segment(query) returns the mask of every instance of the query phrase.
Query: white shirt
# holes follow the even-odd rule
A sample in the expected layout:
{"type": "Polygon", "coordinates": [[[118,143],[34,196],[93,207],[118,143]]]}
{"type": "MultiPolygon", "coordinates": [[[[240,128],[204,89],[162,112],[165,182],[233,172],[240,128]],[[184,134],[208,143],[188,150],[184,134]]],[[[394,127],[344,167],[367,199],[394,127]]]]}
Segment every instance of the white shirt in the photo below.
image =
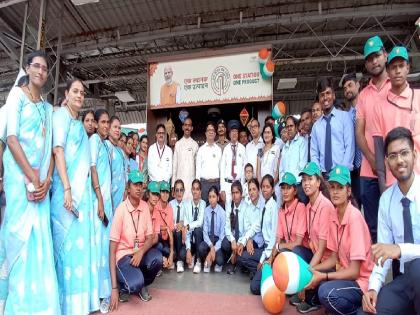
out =
{"type": "MultiPolygon", "coordinates": [[[[246,244],[246,241],[244,240],[245,232],[245,212],[248,206],[243,200],[242,200],[238,206],[236,207],[234,203],[233,213],[235,216],[235,210],[238,209],[238,216],[239,237],[237,242],[242,244],[246,244]]],[[[227,204],[226,205],[226,213],[225,234],[226,238],[231,242],[235,240],[235,236],[234,227],[231,226],[231,221],[230,219],[232,211],[232,202],[227,204]]]]}
{"type": "Polygon", "coordinates": [[[268,174],[272,175],[274,179],[275,177],[275,173],[277,172],[280,155],[280,151],[279,147],[275,144],[273,144],[270,149],[266,151],[260,159],[261,163],[260,164],[260,173],[261,177],[263,177],[268,174]]]}
{"type": "Polygon", "coordinates": [[[167,181],[169,184],[172,174],[172,151],[170,147],[165,144],[162,148],[159,148],[158,144],[154,143],[149,147],[148,154],[148,169],[149,173],[150,181],[167,181]]]}
{"type": "Polygon", "coordinates": [[[185,191],[184,198],[188,200],[192,199],[191,185],[193,180],[195,179],[196,166],[195,165],[198,148],[198,144],[191,137],[187,138],[183,137],[175,144],[173,159],[173,166],[172,187],[177,179],[181,179],[184,183],[185,191]]]}
{"type": "Polygon", "coordinates": [[[258,150],[264,146],[263,139],[259,137],[256,144],[255,145],[254,139],[246,145],[246,163],[250,163],[253,167],[253,173],[254,177],[256,177],[256,173],[257,161],[258,150]]]}
{"type": "Polygon", "coordinates": [[[261,229],[262,235],[264,240],[265,248],[260,258],[261,265],[266,259],[270,257],[273,248],[276,241],[276,236],[278,216],[278,209],[276,201],[272,197],[266,202],[265,207],[263,225],[261,229]]]}
{"type": "Polygon", "coordinates": [[[7,127],[7,118],[6,105],[5,105],[0,108],[0,141],[6,143],[7,127]]]}
{"type": "Polygon", "coordinates": [[[205,179],[207,180],[220,178],[220,163],[222,155],[222,151],[220,147],[215,143],[211,145],[207,142],[198,149],[196,163],[196,179],[205,179]]]}
{"type": "Polygon", "coordinates": [[[236,164],[234,167],[234,171],[237,177],[233,178],[232,173],[232,160],[233,156],[232,143],[230,143],[224,148],[221,161],[220,170],[220,183],[221,191],[226,191],[230,189],[230,183],[225,182],[225,179],[234,180],[239,180],[242,184],[244,177],[245,155],[245,147],[237,141],[236,146],[236,164]]]}
{"type": "MultiPolygon", "coordinates": [[[[406,196],[400,190],[397,182],[391,185],[382,195],[379,202],[377,235],[378,243],[393,244],[398,244],[401,250],[400,267],[400,271],[404,274],[404,263],[420,258],[420,175],[416,174],[414,180],[406,196]],[[412,225],[414,244],[404,243],[404,232],[403,209],[401,201],[402,197],[407,197],[410,201],[410,210],[412,225]]],[[[392,264],[392,260],[388,259],[382,267],[375,265],[369,280],[369,290],[372,289],[379,293],[380,289],[384,285],[386,276],[392,264]]]]}
{"type": "Polygon", "coordinates": [[[200,201],[196,205],[193,200],[189,201],[184,201],[185,211],[184,222],[184,226],[189,225],[189,229],[186,236],[186,240],[185,245],[186,245],[186,249],[191,249],[191,244],[192,236],[194,229],[199,227],[203,227],[206,204],[204,200],[200,199],[200,201]],[[196,206],[198,210],[197,220],[194,221],[194,213],[196,206]]]}
{"type": "Polygon", "coordinates": [[[187,202],[181,201],[180,203],[175,199],[174,199],[169,202],[173,210],[173,218],[174,226],[176,226],[177,222],[177,216],[178,206],[180,207],[180,211],[179,222],[183,222],[184,227],[186,225],[185,221],[186,209],[187,202]]]}
{"type": "Polygon", "coordinates": [[[296,134],[295,138],[288,141],[283,148],[282,153],[282,157],[280,162],[279,173],[280,180],[285,173],[285,172],[289,172],[293,174],[296,178],[298,183],[302,181],[299,174],[303,169],[307,163],[308,157],[308,148],[307,141],[300,135],[296,134]]]}

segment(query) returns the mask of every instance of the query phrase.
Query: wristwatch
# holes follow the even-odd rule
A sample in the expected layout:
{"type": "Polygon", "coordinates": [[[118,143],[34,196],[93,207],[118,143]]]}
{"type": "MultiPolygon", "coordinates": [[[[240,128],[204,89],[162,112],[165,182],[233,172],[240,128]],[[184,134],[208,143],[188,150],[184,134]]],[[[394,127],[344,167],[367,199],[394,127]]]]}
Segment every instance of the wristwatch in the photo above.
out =
{"type": "Polygon", "coordinates": [[[31,182],[27,184],[26,187],[26,188],[29,193],[34,193],[35,191],[35,187],[33,183],[31,182]]]}

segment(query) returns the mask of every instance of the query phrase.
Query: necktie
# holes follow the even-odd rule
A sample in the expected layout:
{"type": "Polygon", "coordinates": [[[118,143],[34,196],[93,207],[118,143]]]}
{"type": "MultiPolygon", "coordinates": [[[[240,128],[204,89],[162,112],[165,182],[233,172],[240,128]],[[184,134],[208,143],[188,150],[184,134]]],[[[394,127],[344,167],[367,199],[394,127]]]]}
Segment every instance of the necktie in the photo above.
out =
{"type": "Polygon", "coordinates": [[[179,223],[180,219],[180,207],[178,204],[177,209],[176,223],[179,223]]]}
{"type": "Polygon", "coordinates": [[[310,150],[311,144],[310,146],[311,140],[311,136],[309,133],[308,140],[308,153],[307,162],[310,162],[311,158],[310,150]]]}
{"type": "Polygon", "coordinates": [[[236,242],[239,238],[239,219],[238,214],[239,210],[237,208],[235,211],[235,221],[234,234],[236,235],[234,235],[236,242]]]}
{"type": "Polygon", "coordinates": [[[211,219],[210,234],[212,243],[214,244],[214,234],[215,224],[214,220],[215,212],[214,209],[211,214],[212,214],[211,219]]]}
{"type": "MultiPolygon", "coordinates": [[[[360,168],[362,160],[362,157],[361,152],[359,148],[355,142],[355,154],[353,164],[355,169],[356,169],[360,168]]],[[[355,128],[356,122],[356,110],[354,110],[353,113],[353,122],[355,128]]]]}
{"type": "Polygon", "coordinates": [[[264,216],[266,208],[264,207],[262,212],[261,225],[261,229],[262,231],[264,220],[264,216]]]}
{"type": "Polygon", "coordinates": [[[327,173],[331,170],[332,166],[332,156],[331,137],[331,117],[333,116],[329,115],[331,116],[324,116],[324,118],[326,122],[325,144],[324,162],[325,170],[327,173]]]}
{"type": "Polygon", "coordinates": [[[193,221],[196,221],[198,217],[198,207],[196,207],[194,208],[193,221]]]}
{"type": "Polygon", "coordinates": [[[411,201],[407,198],[405,197],[401,199],[401,202],[403,206],[403,213],[404,233],[404,243],[414,243],[414,239],[413,234],[411,217],[410,210],[410,203],[411,201]]]}
{"type": "Polygon", "coordinates": [[[231,173],[232,179],[235,179],[237,174],[236,174],[235,170],[236,160],[236,145],[231,144],[233,145],[231,145],[232,151],[232,160],[231,173]]]}

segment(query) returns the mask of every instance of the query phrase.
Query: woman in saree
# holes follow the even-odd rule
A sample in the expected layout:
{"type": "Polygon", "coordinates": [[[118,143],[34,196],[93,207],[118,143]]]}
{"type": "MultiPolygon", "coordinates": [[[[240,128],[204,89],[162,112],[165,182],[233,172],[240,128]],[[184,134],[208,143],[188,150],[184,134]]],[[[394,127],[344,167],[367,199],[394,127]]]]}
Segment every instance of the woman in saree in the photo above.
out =
{"type": "Polygon", "coordinates": [[[0,242],[0,281],[1,290],[0,313],[4,310],[4,314],[31,314],[54,315],[61,314],[59,303],[58,288],[54,261],[50,222],[50,204],[49,191],[53,169],[52,154],[52,105],[42,99],[41,90],[46,82],[48,69],[46,55],[39,51],[35,51],[27,56],[26,75],[20,79],[17,86],[12,88],[7,100],[8,115],[7,126],[7,147],[3,157],[4,167],[6,171],[4,175],[4,189],[7,201],[4,220],[1,231],[0,242]]]}
{"type": "Polygon", "coordinates": [[[109,263],[109,246],[110,230],[113,216],[111,190],[112,189],[111,178],[111,158],[109,150],[105,143],[109,133],[109,115],[107,111],[103,109],[98,109],[95,113],[95,119],[97,126],[97,132],[90,137],[91,163],[92,180],[94,203],[94,208],[97,212],[97,216],[95,216],[95,245],[97,249],[98,261],[98,269],[100,308],[100,312],[104,313],[108,312],[109,304],[109,299],[111,295],[111,285],[109,263]]]}
{"type": "Polygon", "coordinates": [[[94,218],[95,214],[93,208],[90,163],[90,148],[88,136],[81,121],[76,118],[83,105],[85,93],[84,88],[80,80],[74,79],[67,83],[65,94],[67,104],[55,111],[53,115],[53,151],[55,159],[55,167],[53,181],[51,203],[51,217],[54,247],[54,254],[58,279],[62,314],[86,315],[99,309],[97,266],[97,254],[94,245],[95,232],[94,227],[94,218]]]}

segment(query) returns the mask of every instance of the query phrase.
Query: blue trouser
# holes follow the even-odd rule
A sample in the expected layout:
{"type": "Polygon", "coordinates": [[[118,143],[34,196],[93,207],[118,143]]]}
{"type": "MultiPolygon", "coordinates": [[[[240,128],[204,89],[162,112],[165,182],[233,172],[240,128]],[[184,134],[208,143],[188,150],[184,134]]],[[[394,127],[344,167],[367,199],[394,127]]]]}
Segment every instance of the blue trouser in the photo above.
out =
{"type": "MultiPolygon", "coordinates": [[[[210,248],[206,242],[204,241],[202,241],[199,246],[198,249],[198,255],[200,260],[204,261],[206,258],[210,250],[210,248]]],[[[222,251],[221,248],[216,251],[215,264],[219,266],[223,266],[224,262],[224,256],[222,251]]],[[[217,236],[214,236],[214,240],[213,245],[215,245],[219,239],[217,236]]]]}
{"type": "Polygon", "coordinates": [[[356,281],[344,280],[331,280],[333,281],[322,282],[318,290],[318,297],[320,302],[327,310],[328,314],[345,315],[356,314],[358,309],[361,305],[362,302],[363,292],[359,286],[356,281]]]}
{"type": "Polygon", "coordinates": [[[153,247],[155,248],[161,252],[163,256],[164,257],[168,258],[170,254],[170,249],[169,238],[165,240],[162,237],[161,233],[159,233],[158,236],[158,243],[153,247]]]}
{"type": "Polygon", "coordinates": [[[250,272],[256,273],[259,261],[264,250],[264,247],[258,248],[258,244],[254,241],[253,240],[254,253],[255,254],[251,255],[245,250],[245,247],[242,253],[242,255],[237,257],[237,265],[249,271],[250,272]]]}
{"type": "Polygon", "coordinates": [[[203,231],[201,227],[197,227],[192,231],[190,248],[192,256],[193,255],[197,255],[199,251],[199,247],[203,240],[203,231]]]}
{"type": "MultiPolygon", "coordinates": [[[[405,272],[381,288],[381,289],[378,295],[376,306],[377,315],[420,315],[420,258],[418,258],[405,265],[405,272]]],[[[366,314],[360,308],[358,314],[366,314]]]]}
{"type": "Polygon", "coordinates": [[[182,261],[185,262],[186,256],[186,248],[185,244],[182,243],[182,232],[180,231],[175,231],[173,232],[174,246],[174,262],[178,261],[182,261]]]}
{"type": "Polygon", "coordinates": [[[372,244],[377,242],[377,229],[378,213],[380,194],[379,188],[378,179],[374,178],[364,177],[360,177],[360,184],[361,202],[363,206],[364,216],[370,232],[372,240],[372,244]]]}
{"type": "Polygon", "coordinates": [[[163,262],[162,255],[157,249],[151,247],[144,255],[140,263],[139,267],[135,267],[130,264],[133,255],[127,255],[121,258],[118,262],[116,267],[117,271],[117,280],[120,286],[121,290],[130,294],[139,292],[145,286],[149,285],[153,282],[155,278],[157,273],[161,270],[163,262]]]}

